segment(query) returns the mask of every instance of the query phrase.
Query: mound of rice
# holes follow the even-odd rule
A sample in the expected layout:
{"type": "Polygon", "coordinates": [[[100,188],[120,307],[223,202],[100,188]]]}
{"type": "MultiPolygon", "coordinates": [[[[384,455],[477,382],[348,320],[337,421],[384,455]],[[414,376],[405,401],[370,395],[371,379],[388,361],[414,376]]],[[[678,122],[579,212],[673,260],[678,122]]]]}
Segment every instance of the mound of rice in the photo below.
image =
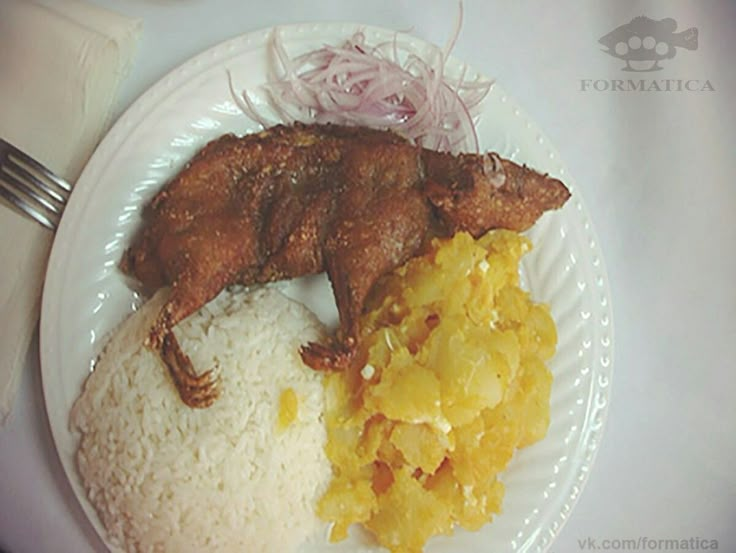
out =
{"type": "Polygon", "coordinates": [[[248,293],[226,291],[176,328],[176,335],[197,369],[218,368],[222,396],[209,409],[190,409],[181,402],[167,371],[158,358],[141,344],[164,300],[164,292],[157,295],[121,325],[107,346],[72,411],[71,428],[80,435],[76,462],[88,495],[108,533],[109,544],[127,551],[214,552],[292,552],[306,539],[325,531],[312,508],[331,478],[330,465],[324,454],[323,395],[321,376],[302,365],[297,347],[310,340],[319,339],[324,329],[309,310],[269,287],[248,293]],[[277,426],[280,394],[290,386],[298,397],[298,419],[284,430],[277,426]]]}

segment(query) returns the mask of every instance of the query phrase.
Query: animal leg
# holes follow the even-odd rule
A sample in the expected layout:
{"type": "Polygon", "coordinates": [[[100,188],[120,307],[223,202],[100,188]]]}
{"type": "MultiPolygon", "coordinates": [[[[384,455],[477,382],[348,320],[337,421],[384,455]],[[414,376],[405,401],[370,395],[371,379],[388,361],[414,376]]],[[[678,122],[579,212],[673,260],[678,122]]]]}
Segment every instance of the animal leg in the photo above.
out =
{"type": "Polygon", "coordinates": [[[218,382],[211,369],[200,375],[196,374],[189,358],[183,352],[173,332],[169,332],[164,336],[160,351],[161,358],[167,366],[183,402],[191,408],[205,408],[210,406],[219,396],[218,382]]]}
{"type": "MultiPolygon", "coordinates": [[[[212,404],[219,395],[218,382],[212,370],[197,374],[189,358],[182,350],[173,332],[176,325],[211,300],[229,284],[233,283],[244,267],[258,264],[255,247],[255,240],[248,240],[248,233],[242,231],[239,225],[226,221],[213,220],[206,222],[212,226],[205,237],[199,230],[186,236],[176,235],[177,249],[185,257],[186,269],[178,273],[169,297],[152,328],[146,344],[157,351],[170,373],[182,400],[190,407],[205,408],[212,404]]],[[[166,249],[169,245],[164,241],[160,247],[166,249]]]]}
{"type": "Polygon", "coordinates": [[[383,190],[353,219],[336,221],[335,228],[326,242],[324,255],[328,275],[331,281],[340,319],[340,329],[336,341],[328,345],[311,343],[301,349],[301,356],[306,364],[317,370],[341,370],[347,368],[356,358],[360,327],[360,319],[367,296],[378,279],[406,261],[419,250],[429,225],[429,208],[418,189],[393,193],[383,190]]]}

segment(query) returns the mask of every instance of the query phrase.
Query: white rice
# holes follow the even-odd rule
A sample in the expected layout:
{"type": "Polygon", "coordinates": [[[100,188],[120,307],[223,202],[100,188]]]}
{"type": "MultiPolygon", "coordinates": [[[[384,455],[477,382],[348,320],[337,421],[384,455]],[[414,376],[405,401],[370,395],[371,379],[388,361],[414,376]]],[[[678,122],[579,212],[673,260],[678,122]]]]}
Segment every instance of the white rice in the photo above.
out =
{"type": "Polygon", "coordinates": [[[165,297],[161,292],[121,325],[104,351],[72,411],[71,428],[80,434],[77,464],[88,495],[108,533],[109,544],[126,551],[185,552],[292,552],[307,538],[325,531],[314,513],[314,504],[331,478],[330,465],[324,454],[323,395],[321,376],[302,365],[297,347],[322,335],[321,323],[304,307],[269,287],[249,293],[227,291],[177,327],[176,335],[197,369],[219,368],[221,396],[209,409],[190,409],[182,403],[164,366],[142,343],[165,297]],[[298,420],[284,430],[276,428],[280,394],[290,386],[298,396],[298,420]]]}

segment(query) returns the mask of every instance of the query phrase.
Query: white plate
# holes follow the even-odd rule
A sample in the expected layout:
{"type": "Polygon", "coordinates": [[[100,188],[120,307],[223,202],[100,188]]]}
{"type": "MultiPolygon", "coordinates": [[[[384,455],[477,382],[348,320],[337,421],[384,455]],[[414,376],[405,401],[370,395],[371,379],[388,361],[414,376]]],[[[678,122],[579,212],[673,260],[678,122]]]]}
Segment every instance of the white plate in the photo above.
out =
{"type": "MultiPolygon", "coordinates": [[[[78,181],[57,233],[49,262],[43,298],[41,325],[41,360],[46,407],[58,453],[69,480],[92,525],[104,540],[105,533],[85,494],[73,460],[77,440],[68,428],[69,412],[108,333],[133,310],[137,300],[115,267],[140,222],[141,207],[204,143],[225,132],[244,134],[259,127],[240,113],[231,100],[225,70],[230,70],[237,86],[252,89],[265,80],[267,65],[266,44],[270,29],[232,39],[201,54],[169,74],[147,92],[121,118],[100,145],[78,181]]],[[[544,441],[517,453],[503,479],[507,487],[503,513],[477,533],[458,531],[455,536],[432,539],[427,552],[509,551],[544,552],[564,524],[584,485],[599,445],[609,397],[613,332],[607,278],[593,229],[579,191],[552,145],[497,83],[486,99],[478,129],[482,150],[492,150],[563,179],[574,194],[563,210],[545,215],[529,233],[536,249],[523,260],[523,278],[536,300],[548,302],[558,326],[559,348],[550,366],[555,376],[551,400],[551,425],[544,441]]],[[[395,32],[351,24],[313,24],[281,27],[283,40],[291,55],[329,43],[337,44],[361,27],[370,43],[393,39],[395,32]]],[[[335,309],[324,277],[292,284],[288,289],[330,323],[334,323],[335,309]]],[[[337,546],[311,547],[310,551],[355,551],[358,544],[345,541],[337,546]]],[[[406,39],[421,56],[430,46],[408,35],[406,39]]],[[[448,71],[459,72],[462,64],[451,59],[448,71]]]]}

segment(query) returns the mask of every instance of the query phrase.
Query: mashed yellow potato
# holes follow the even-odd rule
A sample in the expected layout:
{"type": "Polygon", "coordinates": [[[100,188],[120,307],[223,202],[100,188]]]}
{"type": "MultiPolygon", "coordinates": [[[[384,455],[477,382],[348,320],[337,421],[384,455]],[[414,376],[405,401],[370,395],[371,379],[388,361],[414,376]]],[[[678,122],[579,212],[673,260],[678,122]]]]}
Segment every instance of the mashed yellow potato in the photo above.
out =
{"type": "Polygon", "coordinates": [[[455,524],[474,531],[500,511],[504,490],[496,476],[506,467],[515,450],[543,438],[549,423],[549,399],[552,377],[544,362],[556,351],[556,330],[547,306],[533,303],[519,286],[518,263],[531,246],[527,239],[510,231],[493,231],[477,240],[462,232],[451,239],[433,241],[430,251],[387,276],[376,289],[363,320],[361,367],[326,377],[327,455],[333,466],[333,480],[317,507],[319,517],[334,522],[331,540],[343,540],[351,523],[361,523],[375,534],[377,541],[395,553],[417,553],[434,534],[451,534],[455,524]]]}

